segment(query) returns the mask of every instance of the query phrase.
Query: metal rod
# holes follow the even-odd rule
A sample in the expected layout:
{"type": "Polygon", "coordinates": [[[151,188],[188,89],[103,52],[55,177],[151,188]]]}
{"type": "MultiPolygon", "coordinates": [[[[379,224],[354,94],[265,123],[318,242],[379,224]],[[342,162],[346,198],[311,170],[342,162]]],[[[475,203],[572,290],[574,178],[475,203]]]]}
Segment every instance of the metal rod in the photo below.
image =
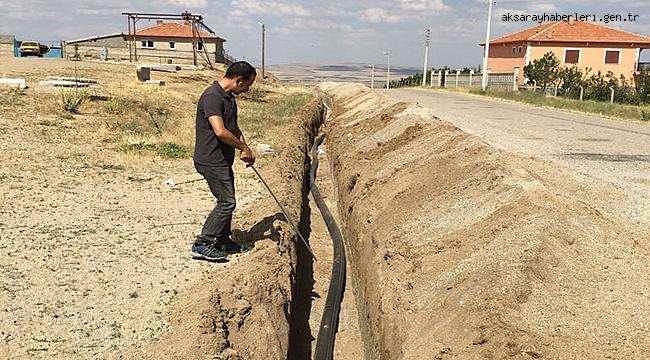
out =
{"type": "Polygon", "coordinates": [[[313,251],[307,242],[301,234],[294,222],[290,218],[285,208],[280,202],[266,182],[256,168],[252,165],[250,166],[255,173],[267,189],[273,198],[283,214],[292,227],[297,236],[301,239],[304,244],[314,260],[315,262],[317,259],[313,251]]]}

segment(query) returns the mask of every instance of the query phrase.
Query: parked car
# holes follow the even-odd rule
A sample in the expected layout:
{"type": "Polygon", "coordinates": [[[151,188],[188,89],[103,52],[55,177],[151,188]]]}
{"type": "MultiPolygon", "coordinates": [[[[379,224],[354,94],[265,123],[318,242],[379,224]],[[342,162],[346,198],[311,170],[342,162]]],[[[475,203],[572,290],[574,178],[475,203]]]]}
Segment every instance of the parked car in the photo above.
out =
{"type": "Polygon", "coordinates": [[[35,41],[22,41],[19,49],[21,57],[34,56],[43,57],[43,55],[49,52],[50,48],[46,45],[41,44],[35,41]]]}

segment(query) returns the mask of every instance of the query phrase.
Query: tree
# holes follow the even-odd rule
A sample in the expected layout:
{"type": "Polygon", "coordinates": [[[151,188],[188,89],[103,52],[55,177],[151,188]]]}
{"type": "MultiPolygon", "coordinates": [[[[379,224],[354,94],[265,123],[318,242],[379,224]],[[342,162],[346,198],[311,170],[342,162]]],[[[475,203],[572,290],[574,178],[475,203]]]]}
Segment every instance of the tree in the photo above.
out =
{"type": "Polygon", "coordinates": [[[561,81],[561,85],[559,89],[559,94],[565,96],[575,98],[579,98],[580,90],[580,86],[583,86],[584,82],[583,78],[583,74],[581,70],[575,66],[570,67],[565,67],[559,70],[558,77],[561,81]]]}
{"type": "Polygon", "coordinates": [[[560,70],[560,62],[554,54],[553,52],[545,53],[542,58],[536,59],[524,67],[524,74],[531,82],[536,81],[537,85],[544,89],[555,82],[558,78],[560,70]]]}

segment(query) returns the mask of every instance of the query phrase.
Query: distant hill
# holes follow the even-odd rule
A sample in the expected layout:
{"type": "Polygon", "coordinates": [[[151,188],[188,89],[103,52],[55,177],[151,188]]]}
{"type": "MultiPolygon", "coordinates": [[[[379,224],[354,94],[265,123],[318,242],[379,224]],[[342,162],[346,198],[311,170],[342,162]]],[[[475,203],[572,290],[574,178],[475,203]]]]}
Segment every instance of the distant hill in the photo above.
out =
{"type": "MultiPolygon", "coordinates": [[[[324,81],[359,82],[370,86],[371,78],[371,67],[367,64],[363,63],[321,64],[304,64],[297,63],[293,64],[279,64],[268,66],[266,68],[284,82],[295,83],[309,85],[324,81]]],[[[391,81],[420,72],[423,70],[411,67],[391,66],[391,81]]],[[[375,78],[376,86],[381,86],[386,80],[386,64],[375,64],[375,78]]]]}

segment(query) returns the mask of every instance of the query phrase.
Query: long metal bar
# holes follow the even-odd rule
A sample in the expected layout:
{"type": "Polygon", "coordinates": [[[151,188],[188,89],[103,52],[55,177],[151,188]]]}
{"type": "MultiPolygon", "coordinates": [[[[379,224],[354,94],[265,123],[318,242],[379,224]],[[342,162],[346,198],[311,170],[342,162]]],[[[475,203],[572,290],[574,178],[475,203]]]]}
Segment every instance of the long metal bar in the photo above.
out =
{"type": "Polygon", "coordinates": [[[286,210],[259,172],[253,165],[250,166],[255,173],[264,185],[271,195],[280,209],[286,219],[292,227],[295,233],[302,241],[311,255],[315,262],[317,259],[313,251],[298,229],[294,222],[291,220],[286,210]]]}
{"type": "Polygon", "coordinates": [[[131,32],[131,23],[130,16],[128,17],[127,18],[128,32],[127,41],[129,45],[129,62],[133,62],[132,55],[132,51],[131,32]]]}

